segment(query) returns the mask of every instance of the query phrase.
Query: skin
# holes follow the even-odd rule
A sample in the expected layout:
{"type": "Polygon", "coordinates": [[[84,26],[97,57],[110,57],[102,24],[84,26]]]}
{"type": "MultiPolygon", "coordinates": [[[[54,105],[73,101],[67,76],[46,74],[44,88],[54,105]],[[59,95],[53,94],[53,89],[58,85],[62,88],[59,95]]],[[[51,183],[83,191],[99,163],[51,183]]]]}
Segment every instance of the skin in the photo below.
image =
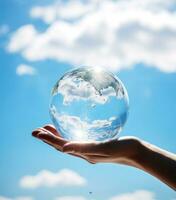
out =
{"type": "Polygon", "coordinates": [[[100,163],[109,163],[122,164],[138,168],[154,176],[166,184],[173,189],[176,190],[176,155],[161,149],[157,147],[139,139],[134,137],[125,137],[110,141],[101,143],[97,142],[87,142],[83,143],[77,142],[71,142],[64,139],[57,131],[54,126],[50,125],[46,125],[33,131],[32,135],[37,138],[50,145],[59,151],[84,159],[93,164],[100,163]]]}

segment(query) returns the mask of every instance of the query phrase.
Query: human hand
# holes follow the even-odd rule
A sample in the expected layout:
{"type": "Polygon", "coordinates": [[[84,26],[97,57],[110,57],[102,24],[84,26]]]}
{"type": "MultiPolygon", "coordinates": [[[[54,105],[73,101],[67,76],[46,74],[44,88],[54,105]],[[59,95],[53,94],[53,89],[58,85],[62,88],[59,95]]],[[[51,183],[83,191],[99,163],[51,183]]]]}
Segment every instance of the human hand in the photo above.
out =
{"type": "Polygon", "coordinates": [[[60,134],[57,131],[54,126],[50,125],[46,125],[46,126],[37,129],[33,131],[32,135],[37,138],[50,145],[59,151],[62,152],[70,154],[74,156],[82,158],[86,160],[90,163],[117,163],[129,165],[133,166],[136,158],[140,149],[140,140],[136,138],[132,137],[128,137],[122,138],[117,139],[106,142],[75,142],[71,142],[62,138],[60,134]]]}
{"type": "Polygon", "coordinates": [[[61,136],[57,131],[53,125],[47,125],[42,128],[39,128],[33,131],[32,135],[37,138],[50,145],[56,149],[61,152],[67,153],[84,159],[93,164],[98,163],[117,163],[124,164],[138,168],[156,177],[168,185],[176,191],[176,176],[174,176],[176,167],[176,155],[159,148],[146,142],[133,137],[129,137],[121,138],[113,140],[106,142],[83,142],[85,143],[77,142],[72,142],[68,141],[61,137],[61,136]]]}

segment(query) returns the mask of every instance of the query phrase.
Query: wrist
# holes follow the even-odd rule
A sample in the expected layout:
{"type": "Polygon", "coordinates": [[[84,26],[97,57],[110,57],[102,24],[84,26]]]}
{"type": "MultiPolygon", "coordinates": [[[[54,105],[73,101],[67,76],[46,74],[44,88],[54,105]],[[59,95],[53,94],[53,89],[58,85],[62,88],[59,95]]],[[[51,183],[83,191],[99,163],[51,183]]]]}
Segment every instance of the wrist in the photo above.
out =
{"type": "Polygon", "coordinates": [[[115,162],[118,163],[127,165],[140,168],[139,167],[140,163],[141,163],[143,158],[146,151],[145,147],[143,143],[140,139],[134,137],[130,137],[122,140],[123,144],[121,145],[125,146],[123,148],[125,149],[121,155],[119,156],[117,156],[117,158],[115,162]]]}
{"type": "Polygon", "coordinates": [[[151,150],[150,149],[146,143],[147,142],[137,139],[135,148],[134,153],[129,159],[130,159],[133,164],[133,166],[138,168],[143,169],[145,164],[146,163],[149,156],[151,150]]]}

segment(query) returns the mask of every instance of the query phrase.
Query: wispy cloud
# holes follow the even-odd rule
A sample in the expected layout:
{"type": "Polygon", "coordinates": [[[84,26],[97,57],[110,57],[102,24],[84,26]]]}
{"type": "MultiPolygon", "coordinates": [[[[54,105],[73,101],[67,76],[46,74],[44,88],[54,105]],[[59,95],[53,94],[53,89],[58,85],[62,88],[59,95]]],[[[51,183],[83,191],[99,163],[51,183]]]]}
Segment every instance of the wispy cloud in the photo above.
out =
{"type": "Polygon", "coordinates": [[[34,189],[36,188],[45,186],[46,187],[53,187],[57,185],[58,186],[82,186],[86,185],[87,180],[74,171],[67,169],[63,169],[58,172],[55,173],[47,170],[40,171],[39,173],[33,176],[28,175],[21,178],[20,182],[20,186],[24,188],[29,188],[34,189]]]}
{"type": "Polygon", "coordinates": [[[172,11],[176,4],[174,0],[167,1],[163,0],[154,1],[148,0],[141,1],[137,0],[132,1],[128,0],[112,1],[114,0],[102,0],[100,4],[96,1],[80,1],[62,1],[46,6],[39,6],[32,8],[30,15],[35,18],[39,18],[50,25],[45,31],[39,32],[34,25],[25,25],[19,28],[12,36],[9,42],[8,47],[9,52],[18,52],[28,60],[32,61],[48,59],[52,59],[69,62],[74,65],[87,65],[107,67],[112,70],[118,70],[132,67],[139,62],[149,66],[155,67],[165,72],[176,72],[176,59],[175,55],[176,47],[176,14],[172,11]]]}
{"type": "Polygon", "coordinates": [[[28,25],[25,25],[21,27],[13,34],[12,35],[10,39],[10,43],[8,44],[7,49],[9,52],[13,52],[22,51],[26,49],[27,48],[29,48],[29,45],[32,44],[32,43],[36,37],[37,36],[37,32],[34,26],[30,24],[26,24],[28,25]]]}
{"type": "Polygon", "coordinates": [[[137,191],[129,193],[125,193],[120,195],[115,196],[109,199],[112,200],[156,200],[154,193],[151,192],[146,190],[137,190],[137,191]]]}
{"type": "MultiPolygon", "coordinates": [[[[100,132],[102,133],[99,135],[104,135],[104,137],[109,135],[114,136],[116,135],[120,128],[117,123],[117,117],[113,116],[108,119],[97,120],[89,121],[89,119],[85,120],[84,118],[84,120],[77,116],[64,114],[58,114],[56,108],[53,106],[50,111],[54,118],[58,121],[63,132],[70,133],[70,140],[85,141],[91,140],[98,139],[97,133],[100,132]]],[[[101,139],[101,136],[98,138],[101,139]]]]}
{"type": "Polygon", "coordinates": [[[22,196],[12,198],[3,196],[0,196],[0,200],[34,200],[32,197],[22,196]]]}
{"type": "Polygon", "coordinates": [[[86,200],[86,198],[81,196],[63,196],[61,197],[56,197],[56,199],[54,200],[86,200]]]}
{"type": "Polygon", "coordinates": [[[36,69],[28,65],[24,64],[20,64],[16,69],[16,74],[20,76],[27,75],[35,75],[37,73],[36,69]]]}
{"type": "MultiPolygon", "coordinates": [[[[113,77],[107,74],[101,73],[92,73],[88,74],[87,72],[81,71],[74,74],[67,74],[65,78],[59,81],[59,87],[56,88],[57,93],[58,93],[62,94],[63,98],[63,102],[64,104],[68,104],[74,101],[82,100],[89,101],[93,103],[105,104],[109,99],[110,97],[115,96],[120,99],[124,96],[124,90],[121,86],[118,81],[115,81],[113,77]],[[91,76],[90,80],[86,81],[82,81],[87,75],[91,76]]],[[[55,88],[54,91],[55,93],[55,88]]]]}
{"type": "Polygon", "coordinates": [[[37,18],[43,20],[44,22],[49,24],[54,22],[55,21],[60,19],[67,20],[75,20],[83,16],[89,12],[91,12],[94,7],[94,6],[93,2],[88,4],[85,4],[78,0],[79,1],[71,1],[65,2],[63,1],[57,2],[48,6],[39,6],[33,7],[30,11],[30,16],[33,18],[37,18]]]}

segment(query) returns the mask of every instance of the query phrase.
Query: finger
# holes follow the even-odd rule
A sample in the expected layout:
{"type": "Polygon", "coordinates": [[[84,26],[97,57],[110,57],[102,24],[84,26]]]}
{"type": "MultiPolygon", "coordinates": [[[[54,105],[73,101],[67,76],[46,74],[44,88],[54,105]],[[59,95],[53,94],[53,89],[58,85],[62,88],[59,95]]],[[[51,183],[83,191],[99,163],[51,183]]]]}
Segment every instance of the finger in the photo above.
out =
{"type": "Polygon", "coordinates": [[[34,130],[32,133],[33,138],[34,137],[38,137],[37,136],[40,131],[38,130],[34,130]]]}
{"type": "Polygon", "coordinates": [[[37,135],[41,132],[47,132],[47,130],[41,127],[36,129],[32,132],[32,136],[37,137],[39,136],[37,135]]]}
{"type": "Polygon", "coordinates": [[[42,141],[55,149],[59,151],[63,152],[62,149],[63,149],[62,146],[57,145],[47,141],[48,140],[42,140],[42,141]]]}
{"type": "MultiPolygon", "coordinates": [[[[96,164],[90,161],[84,156],[79,154],[73,153],[69,153],[69,155],[70,155],[81,158],[92,164],[96,164]]],[[[62,151],[62,148],[57,145],[54,144],[44,139],[42,141],[46,143],[51,146],[60,151],[62,151]]]]}
{"type": "Polygon", "coordinates": [[[49,131],[54,134],[54,135],[62,137],[61,136],[60,134],[53,125],[49,124],[48,124],[43,127],[43,128],[49,131]]]}
{"type": "Polygon", "coordinates": [[[36,129],[32,132],[32,135],[35,137],[37,137],[38,133],[41,132],[51,132],[49,133],[53,134],[57,136],[61,136],[60,135],[54,127],[53,125],[53,127],[49,125],[47,125],[43,127],[40,127],[36,129]]]}
{"type": "Polygon", "coordinates": [[[50,144],[55,147],[63,148],[63,147],[68,141],[64,139],[49,133],[50,132],[39,132],[37,136],[39,139],[44,140],[50,144]]]}
{"type": "Polygon", "coordinates": [[[60,137],[53,134],[53,133],[46,129],[42,127],[40,128],[39,128],[34,131],[33,131],[32,135],[35,137],[36,137],[46,143],[60,151],[62,151],[63,146],[67,141],[60,137]]]}
{"type": "Polygon", "coordinates": [[[89,154],[94,155],[106,155],[106,144],[104,143],[95,143],[97,142],[91,143],[82,143],[74,142],[70,142],[65,145],[64,144],[63,150],[64,152],[84,154],[87,155],[89,154]]]}
{"type": "MultiPolygon", "coordinates": [[[[70,155],[83,159],[91,164],[96,164],[92,161],[91,161],[85,157],[85,156],[73,153],[69,153],[69,155],[70,155]]],[[[49,142],[48,141],[43,139],[42,141],[45,143],[46,143],[51,146],[60,151],[62,151],[62,148],[61,147],[57,145],[53,145],[53,143],[49,142]]]]}
{"type": "Polygon", "coordinates": [[[63,147],[56,144],[52,144],[54,143],[47,141],[49,140],[41,139],[42,141],[55,149],[59,151],[64,152],[62,151],[63,147]]]}

